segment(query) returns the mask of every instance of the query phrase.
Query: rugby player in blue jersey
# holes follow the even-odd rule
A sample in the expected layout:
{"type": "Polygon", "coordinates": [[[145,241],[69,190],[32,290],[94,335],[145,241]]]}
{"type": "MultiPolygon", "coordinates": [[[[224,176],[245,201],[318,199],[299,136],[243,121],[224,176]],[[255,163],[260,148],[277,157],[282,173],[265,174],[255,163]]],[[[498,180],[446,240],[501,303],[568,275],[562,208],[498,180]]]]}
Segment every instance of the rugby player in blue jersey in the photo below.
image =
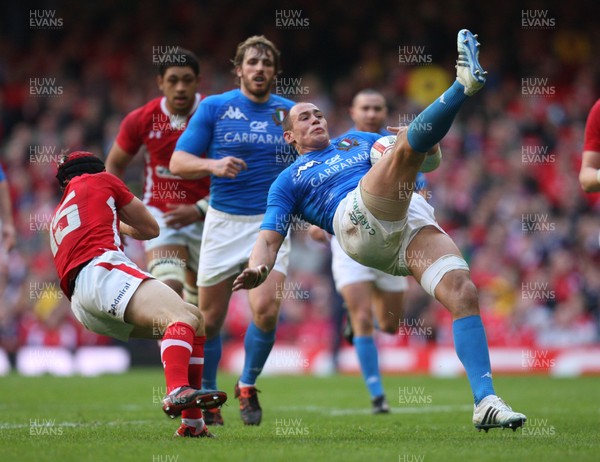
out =
{"type": "MultiPolygon", "coordinates": [[[[241,88],[204,98],[178,141],[169,166],[173,173],[184,178],[197,178],[211,174],[210,203],[206,216],[200,253],[202,257],[198,270],[199,306],[205,318],[207,338],[203,379],[203,389],[214,389],[221,352],[220,332],[226,316],[234,279],[246,266],[264,216],[269,186],[288,165],[276,154],[289,150],[283,138],[282,121],[293,104],[290,100],[271,94],[272,81],[281,70],[280,54],[274,44],[262,36],[254,36],[239,44],[233,63],[241,88]],[[206,151],[207,158],[198,157],[206,151]]],[[[289,240],[286,239],[270,276],[262,287],[249,292],[252,319],[244,338],[245,358],[243,372],[235,387],[235,395],[240,401],[241,418],[246,425],[260,425],[262,415],[255,382],[267,360],[274,343],[280,300],[276,299],[277,287],[283,286],[289,258],[289,240]]],[[[205,412],[205,422],[210,425],[224,424],[220,412],[205,412]]]]}
{"type": "Polygon", "coordinates": [[[381,158],[372,168],[369,158],[370,148],[381,135],[362,132],[355,132],[330,141],[326,120],[318,107],[310,103],[299,103],[291,109],[284,123],[284,137],[300,154],[299,159],[282,173],[273,184],[269,192],[267,212],[247,267],[234,282],[233,290],[256,288],[268,277],[285,236],[289,216],[293,213],[335,235],[344,252],[358,262],[394,275],[412,275],[430,295],[434,297],[450,311],[453,319],[453,334],[456,352],[466,371],[475,402],[473,422],[478,430],[499,427],[517,429],[526,421],[526,416],[513,411],[494,391],[487,341],[480,316],[476,288],[471,280],[468,266],[454,242],[436,222],[432,208],[420,195],[412,193],[417,175],[427,155],[437,152],[439,142],[448,131],[463,102],[482,88],[485,82],[485,74],[478,61],[479,43],[468,30],[462,29],[458,35],[457,78],[453,85],[420,114],[405,131],[399,131],[393,150],[381,158]],[[420,255],[416,262],[412,255],[420,255]]]}
{"type": "MultiPolygon", "coordinates": [[[[336,288],[341,295],[348,310],[347,324],[344,328],[344,337],[355,347],[362,375],[371,397],[372,409],[373,414],[384,414],[389,412],[390,408],[384,393],[379,365],[378,352],[373,336],[375,323],[382,332],[397,334],[402,317],[404,300],[404,292],[408,287],[408,282],[405,277],[391,275],[379,270],[359,264],[347,255],[339,245],[336,238],[332,236],[330,240],[332,256],[332,272],[336,288]]],[[[392,134],[384,128],[388,112],[384,95],[373,89],[363,89],[354,96],[350,110],[350,115],[355,125],[343,138],[355,131],[376,133],[382,136],[392,134]]],[[[311,226],[309,230],[311,237],[325,243],[330,235],[316,226],[311,226]]],[[[418,173],[415,187],[420,193],[424,193],[426,181],[422,173],[418,173]]]]}

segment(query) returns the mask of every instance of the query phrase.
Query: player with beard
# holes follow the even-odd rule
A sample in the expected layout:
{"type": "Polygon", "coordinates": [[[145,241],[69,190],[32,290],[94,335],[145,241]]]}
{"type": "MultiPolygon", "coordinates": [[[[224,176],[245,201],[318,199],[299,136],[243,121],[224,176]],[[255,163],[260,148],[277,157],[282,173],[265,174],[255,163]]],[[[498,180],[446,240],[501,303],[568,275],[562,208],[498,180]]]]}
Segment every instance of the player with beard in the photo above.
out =
{"type": "MultiPolygon", "coordinates": [[[[253,243],[256,239],[265,213],[268,190],[273,181],[287,166],[285,162],[278,161],[277,153],[288,149],[283,138],[282,121],[294,102],[270,93],[274,78],[281,72],[280,54],[275,45],[263,36],[253,36],[238,45],[236,55],[232,61],[240,88],[204,99],[177,143],[170,164],[170,171],[184,178],[201,178],[211,174],[210,203],[206,217],[201,249],[202,258],[198,270],[199,306],[205,318],[207,337],[203,383],[204,388],[213,388],[216,384],[217,367],[221,356],[221,341],[220,332],[226,316],[234,279],[247,265],[253,243]],[[199,157],[206,151],[206,158],[199,157]]],[[[278,287],[283,286],[289,257],[289,239],[285,239],[271,274],[262,287],[249,292],[252,320],[246,332],[244,342],[245,360],[242,374],[235,386],[235,395],[240,401],[241,418],[246,425],[260,425],[262,410],[259,403],[255,383],[267,360],[274,343],[280,301],[276,296],[278,287]]],[[[204,413],[208,424],[223,425],[222,415],[217,410],[214,414],[204,413]]]]}

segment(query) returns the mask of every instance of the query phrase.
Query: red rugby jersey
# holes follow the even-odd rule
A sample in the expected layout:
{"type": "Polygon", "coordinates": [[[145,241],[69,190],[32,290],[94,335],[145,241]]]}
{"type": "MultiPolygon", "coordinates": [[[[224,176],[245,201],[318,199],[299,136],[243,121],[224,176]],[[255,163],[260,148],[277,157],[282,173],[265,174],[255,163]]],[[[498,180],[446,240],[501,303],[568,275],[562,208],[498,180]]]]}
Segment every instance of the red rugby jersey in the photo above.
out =
{"type": "Polygon", "coordinates": [[[130,155],[135,155],[143,145],[147,148],[144,157],[145,165],[143,202],[148,205],[156,207],[165,213],[168,209],[166,204],[192,204],[209,194],[209,176],[200,179],[186,180],[172,174],[168,168],[171,156],[175,148],[177,140],[186,127],[202,98],[201,94],[196,94],[196,100],[191,113],[187,116],[180,116],[169,112],[166,105],[166,97],[158,97],[128,114],[122,122],[116,140],[119,146],[130,155]]]}
{"type": "Polygon", "coordinates": [[[584,151],[591,151],[600,152],[600,99],[598,99],[590,111],[586,124],[584,142],[584,151]]]}
{"type": "Polygon", "coordinates": [[[80,265],[106,251],[123,249],[119,233],[119,220],[117,216],[118,210],[131,202],[134,196],[120,179],[106,171],[95,174],[85,174],[74,178],[68,183],[62,198],[53,215],[50,232],[50,242],[56,268],[60,281],[61,288],[70,300],[71,294],[68,286],[70,273],[80,265]]]}

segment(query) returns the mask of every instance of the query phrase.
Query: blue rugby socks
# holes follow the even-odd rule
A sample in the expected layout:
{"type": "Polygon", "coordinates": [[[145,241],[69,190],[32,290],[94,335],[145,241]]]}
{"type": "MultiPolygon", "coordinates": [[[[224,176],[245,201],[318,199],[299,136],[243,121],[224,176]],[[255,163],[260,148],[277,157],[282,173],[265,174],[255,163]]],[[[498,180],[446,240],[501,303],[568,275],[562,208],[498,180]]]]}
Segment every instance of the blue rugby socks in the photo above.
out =
{"type": "Polygon", "coordinates": [[[372,399],[384,395],[378,361],[378,353],[373,336],[355,336],[353,342],[358,356],[362,374],[372,399]]]}
{"type": "Polygon", "coordinates": [[[491,394],[495,394],[492,379],[490,359],[488,346],[483,324],[479,315],[474,315],[458,319],[453,322],[453,333],[455,348],[457,355],[464,367],[474,396],[475,404],[477,404],[485,397],[491,394]]]}
{"type": "Polygon", "coordinates": [[[244,385],[254,385],[258,376],[262,370],[267,360],[275,341],[275,329],[269,332],[265,332],[260,329],[252,322],[249,325],[244,338],[245,360],[242,374],[240,378],[240,383],[244,385]]]}
{"type": "Polygon", "coordinates": [[[222,340],[220,334],[211,339],[206,341],[204,348],[204,367],[202,381],[202,388],[209,390],[217,390],[217,372],[222,352],[222,340]]]}
{"type": "Polygon", "coordinates": [[[449,130],[460,108],[467,97],[464,93],[464,86],[457,81],[455,81],[452,86],[431,104],[420,113],[409,125],[407,135],[410,146],[415,150],[419,152],[425,153],[443,138],[449,130]]]}

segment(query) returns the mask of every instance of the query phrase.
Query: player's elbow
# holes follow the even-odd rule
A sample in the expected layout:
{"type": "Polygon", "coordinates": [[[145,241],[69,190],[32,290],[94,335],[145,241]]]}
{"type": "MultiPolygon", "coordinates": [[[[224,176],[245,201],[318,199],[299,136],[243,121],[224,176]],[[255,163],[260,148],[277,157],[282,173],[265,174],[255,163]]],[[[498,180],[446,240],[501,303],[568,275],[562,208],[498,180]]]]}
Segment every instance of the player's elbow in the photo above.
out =
{"type": "Polygon", "coordinates": [[[148,220],[140,226],[136,227],[141,236],[143,240],[149,240],[158,237],[160,233],[160,229],[158,223],[153,217],[152,220],[148,220]]]}
{"type": "Polygon", "coordinates": [[[149,235],[150,235],[149,239],[153,239],[158,237],[160,233],[160,229],[158,223],[155,222],[154,224],[149,231],[149,235]]]}

